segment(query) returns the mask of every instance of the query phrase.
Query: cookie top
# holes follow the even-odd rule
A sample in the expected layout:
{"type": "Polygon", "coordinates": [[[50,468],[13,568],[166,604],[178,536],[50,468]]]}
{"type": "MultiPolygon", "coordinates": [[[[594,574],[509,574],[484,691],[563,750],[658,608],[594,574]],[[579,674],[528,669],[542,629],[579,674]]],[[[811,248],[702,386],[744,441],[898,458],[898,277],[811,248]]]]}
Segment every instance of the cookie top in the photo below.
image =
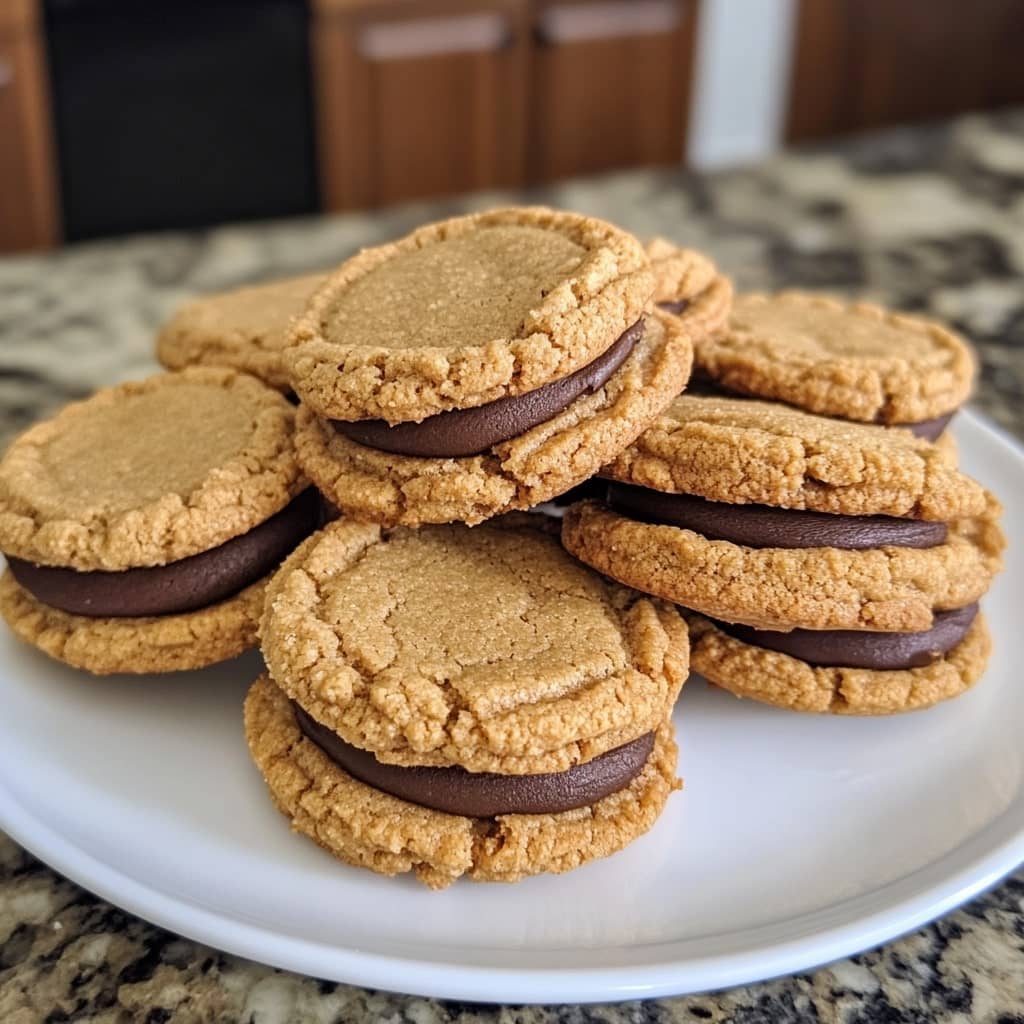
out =
{"type": "Polygon", "coordinates": [[[604,477],[664,492],[694,494],[713,501],[756,504],[849,515],[889,515],[941,521],[980,514],[986,505],[983,488],[961,472],[941,449],[907,431],[816,416],[785,405],[761,401],[685,394],[677,398],[655,423],[601,472],[604,477]]]}
{"type": "Polygon", "coordinates": [[[449,409],[474,407],[505,396],[522,394],[583,367],[607,349],[646,310],[654,287],[649,264],[639,240],[607,223],[584,216],[538,208],[513,208],[466,216],[425,226],[400,241],[360,252],[330,275],[291,330],[286,360],[294,389],[320,415],[345,420],[381,418],[393,423],[417,420],[449,409]]]}
{"type": "Polygon", "coordinates": [[[324,279],[324,274],[311,274],[241,288],[196,299],[181,308],[161,330],[157,342],[157,358],[168,369],[182,369],[192,365],[227,366],[253,374],[279,390],[289,391],[291,386],[281,356],[287,340],[287,329],[292,321],[304,308],[311,295],[324,279]]]}
{"type": "Polygon", "coordinates": [[[113,570],[166,564],[214,547],[249,530],[284,507],[306,484],[293,452],[294,409],[283,396],[252,377],[230,369],[194,368],[102,390],[87,400],[66,406],[55,418],[35,425],[15,440],[0,463],[0,551],[38,563],[87,570],[113,570]]]}
{"type": "Polygon", "coordinates": [[[967,342],[935,322],[889,311],[867,303],[847,303],[826,296],[784,292],[773,295],[745,294],[735,299],[728,327],[720,336],[701,339],[695,352],[697,364],[724,387],[747,394],[784,401],[816,413],[867,422],[910,423],[932,419],[957,408],[969,396],[975,364],[967,342]]]}
{"type": "Polygon", "coordinates": [[[719,275],[714,263],[700,251],[679,247],[665,238],[655,236],[646,243],[645,250],[650,260],[655,277],[654,298],[655,302],[669,302],[693,299],[711,285],[719,275]]]}
{"type": "Polygon", "coordinates": [[[473,529],[445,526],[390,530],[338,520],[300,546],[271,583],[261,630],[263,653],[275,681],[316,720],[385,763],[462,766],[470,770],[520,774],[562,771],[650,732],[666,718],[689,668],[685,625],[675,609],[601,579],[570,558],[557,543],[557,525],[546,517],[522,514],[473,529]]]}

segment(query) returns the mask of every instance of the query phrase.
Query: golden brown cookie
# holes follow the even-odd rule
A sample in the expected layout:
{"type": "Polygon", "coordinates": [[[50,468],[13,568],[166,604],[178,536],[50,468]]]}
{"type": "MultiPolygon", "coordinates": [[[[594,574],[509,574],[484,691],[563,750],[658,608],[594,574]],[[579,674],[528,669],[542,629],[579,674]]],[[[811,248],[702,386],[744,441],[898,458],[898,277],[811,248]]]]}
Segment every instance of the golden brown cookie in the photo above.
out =
{"type": "Polygon", "coordinates": [[[746,643],[727,634],[700,615],[687,615],[691,632],[693,668],[712,682],[736,695],[793,710],[842,714],[871,715],[891,714],[923,708],[960,695],[982,676],[991,648],[990,636],[982,616],[978,616],[959,645],[927,666],[885,671],[860,668],[818,667],[788,655],[746,643]]]}
{"type": "Polygon", "coordinates": [[[718,502],[767,504],[776,507],[853,515],[886,515],[940,521],[979,515],[985,510],[985,492],[976,482],[958,471],[947,451],[904,430],[848,422],[810,414],[782,404],[733,398],[687,394],[677,398],[635,442],[602,470],[603,477],[668,493],[690,493],[718,502]]]}
{"type": "Polygon", "coordinates": [[[685,383],[690,371],[692,346],[684,328],[671,316],[657,311],[647,316],[644,335],[623,363],[600,389],[581,395],[559,414],[514,439],[496,444],[484,454],[458,458],[426,458],[386,453],[350,440],[306,407],[299,408],[296,445],[303,469],[329,499],[351,517],[380,523],[410,525],[457,521],[474,524],[505,511],[525,509],[551,499],[593,475],[644,430],[685,383]]]}
{"type": "Polygon", "coordinates": [[[230,369],[194,368],[112,388],[69,408],[17,438],[0,465],[0,549],[8,559],[0,611],[17,634],[53,657],[97,673],[166,671],[198,667],[233,656],[255,643],[265,580],[289,553],[320,524],[320,499],[301,473],[293,448],[294,409],[282,395],[255,378],[230,369]]]}
{"type": "Polygon", "coordinates": [[[695,338],[721,331],[727,323],[733,300],[733,287],[728,278],[718,272],[713,262],[703,254],[695,250],[680,248],[663,238],[654,238],[647,242],[646,249],[655,277],[654,301],[680,318],[691,337],[695,338]]]}
{"type": "Polygon", "coordinates": [[[19,586],[8,569],[0,579],[0,614],[19,638],[53,658],[96,675],[119,673],[138,674],[196,669],[234,657],[255,645],[266,580],[261,580],[221,602],[186,613],[135,618],[121,617],[92,618],[68,613],[42,603],[19,586]]]}
{"type": "Polygon", "coordinates": [[[930,420],[954,411],[969,395],[975,370],[971,349],[963,339],[933,321],[889,311],[867,303],[846,303],[830,297],[786,291],[775,295],[743,294],[734,301],[728,328],[719,334],[696,340],[696,363],[722,387],[748,395],[784,401],[812,412],[866,422],[907,424],[930,420]]]}
{"type": "Polygon", "coordinates": [[[352,745],[373,751],[379,761],[400,765],[461,766],[469,770],[515,774],[563,771],[650,732],[666,719],[688,671],[686,628],[676,609],[602,580],[568,557],[557,542],[557,525],[546,516],[519,515],[471,530],[462,526],[387,530],[340,519],[304,543],[286,562],[269,587],[260,643],[273,678],[308,714],[352,745]]]}
{"type": "Polygon", "coordinates": [[[512,882],[537,873],[562,873],[619,850],[653,826],[671,792],[680,786],[675,777],[676,749],[671,725],[666,719],[658,725],[654,749],[641,773],[625,788],[589,806],[554,814],[512,814],[480,819],[448,814],[402,800],[367,785],[350,776],[299,731],[287,696],[265,675],[254,684],[245,703],[246,737],[253,757],[267,783],[276,806],[289,818],[293,827],[345,862],[391,876],[413,870],[422,883],[439,890],[464,875],[474,880],[512,882]]]}
{"type": "Polygon", "coordinates": [[[66,407],[53,418],[32,427],[13,442],[0,463],[0,552],[47,565],[106,571],[165,564],[206,550],[248,531],[285,507],[307,485],[292,448],[294,411],[284,397],[252,377],[230,369],[194,368],[115,386],[66,407]]]}
{"type": "Polygon", "coordinates": [[[321,416],[350,421],[382,419],[390,423],[415,422],[444,411],[477,407],[505,397],[522,395],[583,368],[602,354],[641,317],[650,302],[654,280],[642,245],[631,235],[601,220],[540,208],[513,208],[461,217],[422,227],[400,241],[358,253],[329,276],[291,330],[286,359],[293,387],[304,402],[321,416]]]}
{"type": "Polygon", "coordinates": [[[240,288],[195,299],[180,309],[159,331],[156,356],[167,369],[178,370],[197,365],[230,367],[252,374],[280,391],[290,391],[291,387],[282,358],[290,322],[302,312],[311,295],[324,280],[324,274],[310,274],[240,288]]]}
{"type": "Polygon", "coordinates": [[[927,548],[891,547],[845,550],[833,547],[757,548],[706,537],[689,529],[641,522],[616,513],[600,503],[587,501],[571,507],[563,518],[562,539],[567,549],[582,561],[619,582],[712,617],[766,629],[864,629],[878,631],[912,631],[930,628],[934,610],[959,608],[979,599],[1000,567],[1004,538],[998,525],[999,505],[992,498],[981,516],[951,524],[946,542],[927,548]]]}

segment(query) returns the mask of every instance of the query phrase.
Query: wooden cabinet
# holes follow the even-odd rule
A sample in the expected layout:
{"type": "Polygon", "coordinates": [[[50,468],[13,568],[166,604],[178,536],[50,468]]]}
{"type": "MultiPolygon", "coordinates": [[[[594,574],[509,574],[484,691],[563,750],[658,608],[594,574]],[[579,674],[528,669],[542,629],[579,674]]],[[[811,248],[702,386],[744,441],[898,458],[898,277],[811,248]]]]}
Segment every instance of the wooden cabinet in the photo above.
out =
{"type": "Polygon", "coordinates": [[[322,193],[327,209],[366,208],[414,198],[546,182],[611,168],[681,161],[683,155],[693,56],[696,0],[314,0],[314,74],[322,193]]]}
{"type": "Polygon", "coordinates": [[[694,48],[694,3],[683,0],[619,0],[615,3],[586,0],[546,0],[536,6],[533,63],[529,166],[531,179],[540,182],[621,167],[678,162],[683,160],[694,48]]]}
{"type": "Polygon", "coordinates": [[[318,0],[314,17],[314,59],[322,195],[328,209],[357,208],[491,187],[523,185],[525,171],[529,26],[524,5],[516,0],[485,0],[481,2],[416,2],[412,0],[355,4],[341,0],[318,0]]]}
{"type": "Polygon", "coordinates": [[[58,227],[55,173],[46,83],[44,51],[36,6],[33,0],[4,0],[0,5],[0,252],[54,245],[58,237],[58,227]]]}
{"type": "Polygon", "coordinates": [[[792,141],[834,135],[1024,101],[1024,75],[1020,48],[1024,32],[1024,4],[1019,0],[973,0],[969,5],[949,0],[800,0],[786,137],[792,141]]]}

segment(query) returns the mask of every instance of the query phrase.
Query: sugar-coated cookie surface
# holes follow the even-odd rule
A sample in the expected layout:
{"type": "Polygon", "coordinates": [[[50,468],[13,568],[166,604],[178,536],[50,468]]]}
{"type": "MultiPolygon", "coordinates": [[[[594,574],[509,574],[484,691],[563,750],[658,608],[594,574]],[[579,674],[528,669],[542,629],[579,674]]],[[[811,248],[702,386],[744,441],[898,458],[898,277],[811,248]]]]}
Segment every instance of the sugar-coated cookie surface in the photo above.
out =
{"type": "Polygon", "coordinates": [[[292,328],[286,360],[294,390],[318,415],[345,420],[384,418],[390,422],[416,421],[446,410],[478,406],[505,396],[523,394],[584,367],[609,347],[650,305],[654,279],[642,245],[630,234],[595,218],[540,208],[513,208],[466,216],[425,226],[399,241],[359,253],[330,274],[292,328]]]}
{"type": "Polygon", "coordinates": [[[727,329],[697,342],[696,363],[723,387],[750,395],[784,401],[812,412],[855,420],[896,424],[929,420],[954,410],[968,398],[975,370],[973,355],[965,340],[933,321],[894,312],[866,303],[846,303],[831,297],[784,291],[775,295],[749,294],[736,297],[727,329]]]}
{"type": "Polygon", "coordinates": [[[439,890],[464,875],[475,881],[514,882],[533,874],[567,872],[595,859],[613,854],[650,829],[660,814],[669,795],[680,785],[675,776],[676,750],[671,724],[664,720],[658,725],[654,750],[642,772],[625,788],[587,807],[555,814],[508,815],[479,819],[447,814],[404,801],[363,784],[342,770],[299,731],[287,696],[265,675],[254,684],[245,702],[245,732],[252,756],[268,784],[274,802],[295,828],[344,861],[388,876],[413,871],[422,883],[439,890]]]}
{"type": "Polygon", "coordinates": [[[622,365],[597,391],[582,395],[556,416],[519,436],[494,446],[487,454],[460,458],[419,458],[381,452],[349,440],[306,407],[299,407],[295,445],[304,471],[330,500],[352,517],[367,521],[408,525],[456,521],[474,523],[509,510],[524,510],[560,494],[591,476],[640,434],[687,382],[692,361],[692,343],[683,327],[667,314],[656,311],[646,317],[644,335],[622,365]]]}
{"type": "Polygon", "coordinates": [[[695,494],[714,501],[760,504],[849,515],[889,515],[941,521],[982,514],[986,501],[983,488],[958,470],[947,449],[914,436],[908,431],[848,422],[810,414],[782,404],[734,398],[685,394],[676,399],[638,439],[602,470],[602,476],[664,492],[695,494]]]}
{"type": "Polygon", "coordinates": [[[991,648],[990,636],[982,615],[976,618],[965,638],[955,648],[928,665],[912,669],[892,670],[814,666],[788,655],[748,644],[726,634],[701,615],[687,614],[691,633],[693,669],[714,683],[737,695],[792,710],[862,715],[891,714],[923,708],[957,696],[969,689],[982,676],[991,648]]]}
{"type": "Polygon", "coordinates": [[[229,369],[195,368],[123,384],[63,408],[56,416],[29,429],[11,445],[0,464],[0,551],[35,562],[84,570],[115,570],[164,564],[204,551],[248,531],[281,509],[306,486],[293,446],[294,410],[283,396],[253,377],[229,369]]]}
{"type": "Polygon", "coordinates": [[[570,558],[558,545],[556,524],[543,515],[520,515],[472,529],[450,526],[389,530],[340,519],[309,539],[288,559],[269,587],[260,635],[264,656],[275,682],[316,720],[381,761],[404,765],[458,765],[473,771],[525,774],[561,771],[655,730],[666,719],[689,670],[686,627],[676,608],[601,579],[570,558]]]}
{"type": "Polygon", "coordinates": [[[161,328],[157,341],[157,358],[167,369],[178,370],[194,365],[225,366],[251,373],[282,392],[291,389],[282,357],[291,321],[302,312],[311,295],[324,279],[324,274],[320,273],[266,282],[197,298],[184,306],[161,328]]]}
{"type": "Polygon", "coordinates": [[[691,530],[641,522],[623,516],[596,502],[588,501],[569,507],[562,522],[562,540],[568,550],[588,565],[626,585],[718,619],[769,629],[862,629],[880,631],[912,631],[930,628],[934,611],[964,607],[982,597],[1000,567],[1004,538],[998,523],[999,505],[992,497],[982,516],[952,523],[946,543],[930,548],[887,547],[863,550],[828,548],[755,548],[708,538],[691,530]]]}

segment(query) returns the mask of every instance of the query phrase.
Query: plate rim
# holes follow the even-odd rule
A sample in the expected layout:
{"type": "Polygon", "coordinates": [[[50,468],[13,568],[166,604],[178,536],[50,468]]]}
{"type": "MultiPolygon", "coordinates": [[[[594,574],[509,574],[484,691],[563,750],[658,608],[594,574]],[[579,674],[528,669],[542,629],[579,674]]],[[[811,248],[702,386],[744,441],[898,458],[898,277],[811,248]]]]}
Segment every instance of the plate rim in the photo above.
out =
{"type": "MultiPolygon", "coordinates": [[[[592,1003],[700,993],[758,982],[793,973],[804,972],[892,941],[942,916],[997,884],[1024,861],[1024,816],[999,839],[990,834],[1006,832],[1010,807],[969,839],[911,874],[921,880],[911,893],[894,902],[885,901],[887,890],[906,884],[906,876],[830,908],[861,902],[869,905],[864,913],[847,922],[759,947],[681,960],[666,956],[677,942],[652,943],[647,948],[665,950],[643,965],[555,968],[466,964],[365,951],[282,934],[269,927],[212,911],[143,883],[93,856],[31,813],[0,779],[0,828],[35,857],[76,884],[145,921],[227,953],[307,976],[423,997],[491,1003],[592,1003]]],[[[1024,446],[1014,436],[970,407],[961,411],[962,419],[1024,464],[1024,446]]],[[[817,910],[788,919],[791,924],[814,917],[817,910]]]]}

